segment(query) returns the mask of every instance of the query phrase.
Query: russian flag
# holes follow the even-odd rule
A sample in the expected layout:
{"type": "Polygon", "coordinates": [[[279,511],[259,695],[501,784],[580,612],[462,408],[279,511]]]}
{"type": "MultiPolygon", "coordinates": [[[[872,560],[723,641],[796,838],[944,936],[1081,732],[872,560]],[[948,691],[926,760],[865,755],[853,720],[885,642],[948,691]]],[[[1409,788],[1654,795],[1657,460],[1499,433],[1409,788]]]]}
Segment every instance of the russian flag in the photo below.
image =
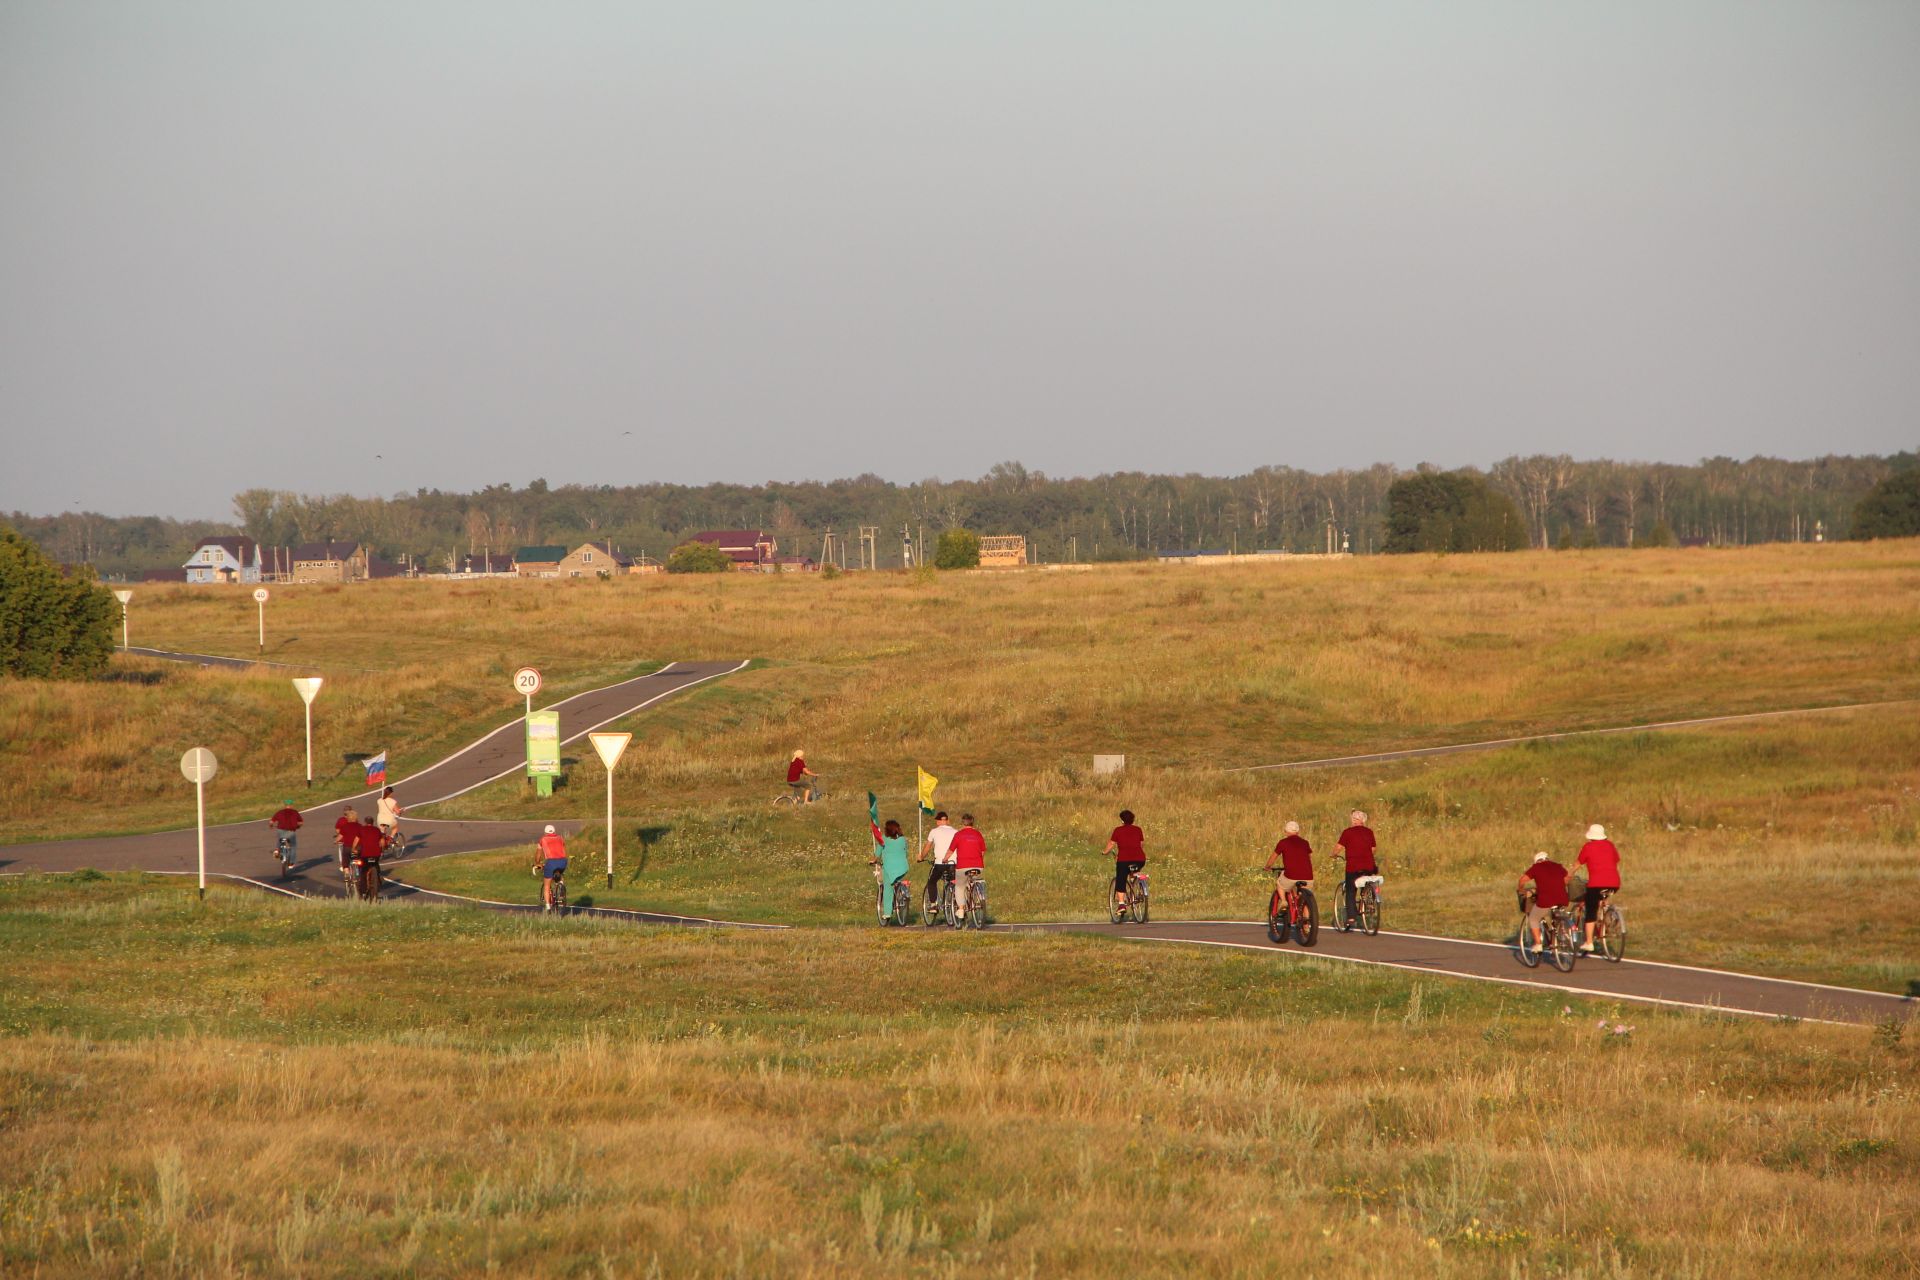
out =
{"type": "Polygon", "coordinates": [[[384,786],[386,782],[387,764],[387,756],[384,749],[381,753],[363,762],[366,773],[366,785],[370,788],[384,786]]]}

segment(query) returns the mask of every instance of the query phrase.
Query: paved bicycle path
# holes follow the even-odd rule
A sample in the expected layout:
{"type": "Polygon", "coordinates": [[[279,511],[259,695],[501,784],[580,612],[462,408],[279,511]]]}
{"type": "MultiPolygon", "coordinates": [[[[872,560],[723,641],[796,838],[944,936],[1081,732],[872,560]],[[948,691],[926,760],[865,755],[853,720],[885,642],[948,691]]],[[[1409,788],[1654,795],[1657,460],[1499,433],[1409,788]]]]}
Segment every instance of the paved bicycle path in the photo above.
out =
{"type": "Polygon", "coordinates": [[[161,660],[209,666],[243,669],[260,666],[306,671],[322,670],[321,665],[316,663],[289,663],[258,658],[245,658],[162,650],[134,646],[118,650],[129,655],[161,660]]]}
{"type": "Polygon", "coordinates": [[[1372,937],[1322,928],[1314,948],[1270,942],[1263,921],[1152,921],[1146,924],[1073,923],[999,924],[991,927],[999,931],[1088,933],[1142,942],[1166,942],[1242,949],[1295,958],[1304,957],[1398,968],[1457,978],[1497,982],[1580,995],[1734,1013],[1870,1024],[1916,1017],[1920,1004],[1914,997],[1634,959],[1614,963],[1584,956],[1564,975],[1545,962],[1537,970],[1524,967],[1513,945],[1386,931],[1372,937]]]}
{"type": "MultiPolygon", "coordinates": [[[[264,819],[207,828],[207,872],[278,885],[309,895],[340,896],[341,887],[332,852],[332,825],[350,802],[369,818],[379,791],[373,789],[306,809],[295,876],[282,879],[272,855],[273,841],[264,819]]],[[[197,871],[196,832],[189,828],[148,834],[33,843],[0,847],[0,866],[9,871],[138,870],[165,873],[197,871]]],[[[645,676],[575,695],[546,708],[560,711],[563,746],[683,690],[741,670],[746,662],[678,662],[645,676]]],[[[450,799],[525,768],[524,719],[518,716],[423,771],[393,782],[397,799],[410,810],[450,799]]],[[[403,822],[408,855],[470,852],[534,842],[544,822],[419,819],[410,812],[403,822]]],[[[578,820],[556,820],[554,825],[570,835],[584,825],[578,820]]]]}

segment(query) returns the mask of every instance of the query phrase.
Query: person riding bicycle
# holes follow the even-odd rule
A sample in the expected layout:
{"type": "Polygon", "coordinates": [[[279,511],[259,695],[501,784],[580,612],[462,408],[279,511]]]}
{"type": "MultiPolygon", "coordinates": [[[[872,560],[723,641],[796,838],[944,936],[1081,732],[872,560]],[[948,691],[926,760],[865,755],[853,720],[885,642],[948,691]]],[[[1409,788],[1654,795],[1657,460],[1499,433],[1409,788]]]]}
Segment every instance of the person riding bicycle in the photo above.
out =
{"type": "Polygon", "coordinates": [[[1586,869],[1586,885],[1583,902],[1584,912],[1584,940],[1580,949],[1584,953],[1593,953],[1595,928],[1604,891],[1618,891],[1621,886],[1619,866],[1620,854],[1601,824],[1595,823],[1588,828],[1585,841],[1576,859],[1576,865],[1586,869]]]}
{"type": "Polygon", "coordinates": [[[543,906],[550,910],[553,905],[553,884],[556,877],[563,877],[568,865],[568,852],[563,839],[556,831],[554,825],[548,824],[536,844],[536,849],[540,862],[539,870],[542,880],[543,906]]]}
{"type": "MultiPolygon", "coordinates": [[[[1569,905],[1567,886],[1568,870],[1544,851],[1535,853],[1531,866],[1519,877],[1516,888],[1526,900],[1525,928],[1531,933],[1531,950],[1538,951],[1544,949],[1542,926],[1554,908],[1563,908],[1569,905]]],[[[1522,937],[1522,948],[1528,950],[1528,940],[1522,937]]]]}
{"type": "Polygon", "coordinates": [[[1374,834],[1367,825],[1367,814],[1357,809],[1350,813],[1350,826],[1342,831],[1336,842],[1343,852],[1345,859],[1344,891],[1346,912],[1344,917],[1349,927],[1356,918],[1355,882],[1362,877],[1378,874],[1375,852],[1377,844],[1374,834]]]}
{"type": "Polygon", "coordinates": [[[870,821],[870,829],[876,845],[876,854],[870,858],[870,864],[879,869],[879,894],[878,899],[879,917],[883,924],[887,922],[896,885],[907,877],[910,871],[907,841],[898,820],[887,819],[884,828],[870,821]]]}
{"type": "Polygon", "coordinates": [[[794,751],[787,769],[787,783],[795,803],[812,803],[818,794],[817,788],[809,779],[817,780],[819,775],[807,767],[803,750],[794,751]]]}
{"type": "Polygon", "coordinates": [[[1130,875],[1136,875],[1143,870],[1146,860],[1143,831],[1135,823],[1135,815],[1129,810],[1122,810],[1119,815],[1121,825],[1112,830],[1105,853],[1114,857],[1113,893],[1116,907],[1123,910],[1127,905],[1127,880],[1130,875]]]}
{"type": "Polygon", "coordinates": [[[348,869],[360,825],[359,815],[355,807],[349,803],[335,823],[335,844],[340,867],[343,873],[348,869]]]}
{"type": "Polygon", "coordinates": [[[276,831],[276,855],[288,869],[295,863],[297,846],[297,832],[303,824],[303,817],[289,800],[267,820],[269,826],[276,831]]]}
{"type": "Polygon", "coordinates": [[[376,824],[390,841],[398,838],[398,823],[404,809],[397,800],[393,786],[385,788],[377,803],[377,813],[376,824]]]}
{"type": "Polygon", "coordinates": [[[360,823],[354,830],[352,856],[361,864],[359,870],[359,884],[362,892],[371,898],[375,886],[379,883],[379,865],[388,838],[376,824],[360,823]]]}
{"type": "Polygon", "coordinates": [[[950,846],[956,878],[956,911],[963,917],[967,908],[969,879],[965,872],[972,870],[984,873],[984,854],[986,847],[984,837],[974,825],[974,816],[969,813],[962,813],[962,827],[955,834],[950,846]]]}
{"type": "Polygon", "coordinates": [[[1267,859],[1264,870],[1270,873],[1274,871],[1276,858],[1280,863],[1280,871],[1275,884],[1275,892],[1284,900],[1289,891],[1310,887],[1314,878],[1311,858],[1312,852],[1309,842],[1301,836],[1298,821],[1289,821],[1285,824],[1283,836],[1267,859]]]}
{"type": "Polygon", "coordinates": [[[955,873],[951,845],[958,831],[950,824],[948,814],[944,810],[934,813],[934,824],[924,839],[919,861],[932,863],[924,890],[926,897],[937,904],[937,888],[942,882],[953,883],[955,873]]]}

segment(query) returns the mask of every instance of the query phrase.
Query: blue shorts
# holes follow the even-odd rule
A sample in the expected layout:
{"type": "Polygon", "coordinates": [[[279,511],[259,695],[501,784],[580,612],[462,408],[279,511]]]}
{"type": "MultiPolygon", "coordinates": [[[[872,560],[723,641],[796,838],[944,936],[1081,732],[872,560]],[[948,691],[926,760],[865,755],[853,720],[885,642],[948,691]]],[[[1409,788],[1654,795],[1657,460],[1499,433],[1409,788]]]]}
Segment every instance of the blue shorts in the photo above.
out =
{"type": "Polygon", "coordinates": [[[562,858],[558,859],[545,859],[542,874],[543,878],[550,879],[556,876],[563,876],[568,866],[568,859],[562,858]]]}

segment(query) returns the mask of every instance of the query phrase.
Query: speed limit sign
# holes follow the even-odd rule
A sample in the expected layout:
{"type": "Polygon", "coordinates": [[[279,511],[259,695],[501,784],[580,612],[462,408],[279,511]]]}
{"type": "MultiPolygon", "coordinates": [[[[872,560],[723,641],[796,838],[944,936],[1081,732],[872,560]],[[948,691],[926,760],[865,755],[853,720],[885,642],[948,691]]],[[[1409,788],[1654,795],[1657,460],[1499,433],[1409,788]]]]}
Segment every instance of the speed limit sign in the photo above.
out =
{"type": "Polygon", "coordinates": [[[524,667],[514,673],[513,686],[515,691],[529,698],[539,692],[542,686],[542,676],[536,668],[524,667]]]}

